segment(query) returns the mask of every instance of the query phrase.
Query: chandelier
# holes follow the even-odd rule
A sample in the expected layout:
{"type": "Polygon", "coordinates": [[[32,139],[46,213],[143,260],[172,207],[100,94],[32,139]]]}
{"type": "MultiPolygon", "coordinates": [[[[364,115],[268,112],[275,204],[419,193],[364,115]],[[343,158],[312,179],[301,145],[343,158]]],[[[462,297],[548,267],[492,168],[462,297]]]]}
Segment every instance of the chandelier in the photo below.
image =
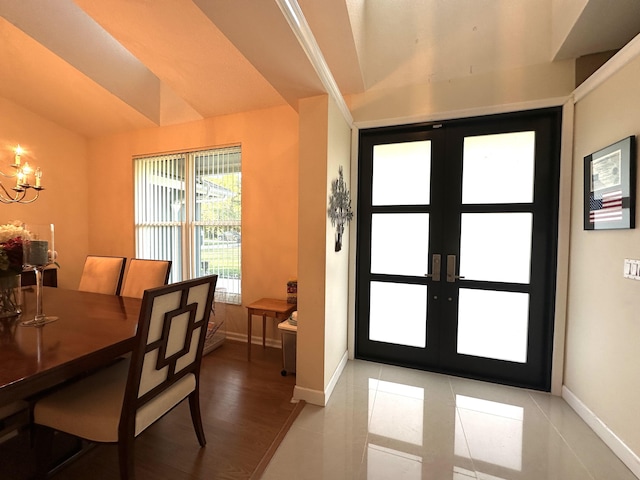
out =
{"type": "Polygon", "coordinates": [[[26,204],[34,202],[39,196],[40,191],[44,189],[41,185],[42,172],[40,168],[33,169],[27,162],[22,163],[21,158],[25,151],[18,145],[14,150],[14,163],[9,165],[10,173],[6,173],[0,170],[0,175],[8,179],[15,179],[15,186],[11,187],[7,187],[0,180],[0,203],[8,204],[13,203],[21,203],[26,204]]]}

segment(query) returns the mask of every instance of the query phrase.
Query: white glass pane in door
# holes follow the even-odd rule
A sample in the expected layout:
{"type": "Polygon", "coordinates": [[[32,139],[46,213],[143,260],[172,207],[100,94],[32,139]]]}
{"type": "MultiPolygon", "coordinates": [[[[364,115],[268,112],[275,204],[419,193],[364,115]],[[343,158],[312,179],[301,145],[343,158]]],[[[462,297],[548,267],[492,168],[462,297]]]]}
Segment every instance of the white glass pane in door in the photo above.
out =
{"type": "Polygon", "coordinates": [[[457,350],[459,354],[523,363],[527,362],[528,321],[529,315],[529,295],[525,293],[469,289],[460,289],[459,296],[457,350]]]}
{"type": "Polygon", "coordinates": [[[430,196],[431,146],[431,141],[419,141],[391,144],[376,145],[373,149],[372,206],[384,205],[422,205],[429,204],[430,196]]]}
{"type": "Polygon", "coordinates": [[[415,276],[423,276],[428,273],[428,264],[429,214],[372,214],[371,251],[371,273],[408,275],[415,276]]]}
{"type": "Polygon", "coordinates": [[[463,204],[527,203],[533,202],[535,137],[535,132],[531,131],[468,137],[464,138],[463,165],[463,179],[462,200],[463,204]]]}
{"type": "Polygon", "coordinates": [[[370,299],[369,340],[424,348],[426,344],[427,300],[427,285],[420,285],[380,282],[373,281],[370,285],[370,299]]]}
{"type": "Polygon", "coordinates": [[[532,236],[532,214],[527,212],[520,213],[506,212],[497,213],[464,213],[461,217],[460,264],[460,275],[470,280],[493,281],[528,284],[530,279],[531,246],[532,236]]]}

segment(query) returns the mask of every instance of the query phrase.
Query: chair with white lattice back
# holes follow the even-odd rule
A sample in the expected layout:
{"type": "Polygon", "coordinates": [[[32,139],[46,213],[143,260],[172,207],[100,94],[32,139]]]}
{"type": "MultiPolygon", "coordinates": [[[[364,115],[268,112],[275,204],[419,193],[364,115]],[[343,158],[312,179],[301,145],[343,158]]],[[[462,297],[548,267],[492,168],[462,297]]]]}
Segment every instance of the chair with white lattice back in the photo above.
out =
{"type": "Polygon", "coordinates": [[[40,426],[36,437],[40,476],[45,477],[49,466],[48,461],[54,429],[96,442],[118,443],[121,479],[134,479],[133,445],[135,437],[188,397],[193,425],[201,447],[206,443],[199,407],[199,372],[207,326],[213,301],[217,274],[148,290],[144,293],[134,348],[130,359],[123,360],[62,389],[38,401],[34,409],[34,423],[40,426]]]}

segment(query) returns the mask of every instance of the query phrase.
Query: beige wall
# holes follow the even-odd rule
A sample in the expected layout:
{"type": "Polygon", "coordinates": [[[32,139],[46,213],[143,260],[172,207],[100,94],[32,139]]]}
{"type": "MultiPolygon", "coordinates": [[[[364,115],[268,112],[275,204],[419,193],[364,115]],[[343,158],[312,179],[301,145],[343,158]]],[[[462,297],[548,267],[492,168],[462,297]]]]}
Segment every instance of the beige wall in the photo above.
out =
{"type": "MultiPolygon", "coordinates": [[[[92,254],[134,256],[133,175],[132,156],[237,144],[242,145],[242,187],[243,191],[242,232],[242,293],[244,305],[263,297],[286,298],[286,281],[297,277],[298,195],[298,115],[289,107],[279,107],[240,114],[218,117],[180,125],[142,130],[91,140],[89,144],[90,167],[88,172],[91,184],[89,200],[89,249],[92,254]]],[[[239,306],[226,306],[227,332],[246,335],[246,309],[239,306]]],[[[267,322],[267,338],[279,341],[279,333],[273,322],[267,322]]],[[[255,318],[252,335],[262,336],[261,323],[255,318]]]]}
{"type": "Polygon", "coordinates": [[[527,103],[550,99],[567,97],[574,90],[574,68],[575,62],[571,60],[548,64],[531,66],[490,74],[480,74],[446,82],[432,83],[424,83],[394,90],[371,90],[359,95],[349,96],[347,100],[355,122],[359,126],[385,125],[407,123],[427,118],[440,119],[464,117],[479,109],[492,109],[500,106],[509,105],[521,109],[527,108],[527,103]]]}
{"type": "Polygon", "coordinates": [[[573,0],[569,1],[563,0],[552,0],[552,54],[555,56],[566,40],[587,5],[588,0],[573,0]]]}
{"type": "MultiPolygon", "coordinates": [[[[87,183],[87,145],[84,138],[61,127],[7,100],[0,98],[0,164],[4,172],[9,172],[5,166],[13,162],[13,149],[18,143],[27,151],[21,159],[43,170],[42,184],[45,188],[38,200],[29,205],[13,204],[0,204],[0,223],[17,220],[27,223],[42,224],[54,223],[55,227],[55,245],[58,252],[60,268],[58,272],[59,286],[67,288],[77,288],[83,262],[88,250],[88,197],[89,187],[87,183]]],[[[4,178],[0,178],[4,185],[13,187],[14,183],[4,178]]]]}
{"type": "Polygon", "coordinates": [[[326,275],[325,322],[324,334],[325,338],[324,384],[325,390],[347,351],[347,337],[348,323],[347,319],[349,292],[348,284],[349,276],[349,247],[350,243],[349,224],[345,225],[342,241],[342,248],[339,252],[335,252],[335,230],[326,214],[328,199],[331,192],[331,183],[339,177],[339,167],[342,167],[345,185],[350,189],[351,129],[336,104],[330,101],[328,107],[328,130],[327,180],[324,206],[326,227],[326,275]]]}
{"type": "Polygon", "coordinates": [[[640,58],[637,58],[575,104],[575,116],[573,182],[568,310],[566,340],[565,377],[564,382],[567,388],[638,456],[640,452],[640,418],[637,414],[637,403],[640,396],[640,376],[638,372],[640,361],[640,283],[622,277],[624,258],[640,259],[640,230],[583,231],[583,158],[592,153],[627,136],[640,134],[640,58]]]}

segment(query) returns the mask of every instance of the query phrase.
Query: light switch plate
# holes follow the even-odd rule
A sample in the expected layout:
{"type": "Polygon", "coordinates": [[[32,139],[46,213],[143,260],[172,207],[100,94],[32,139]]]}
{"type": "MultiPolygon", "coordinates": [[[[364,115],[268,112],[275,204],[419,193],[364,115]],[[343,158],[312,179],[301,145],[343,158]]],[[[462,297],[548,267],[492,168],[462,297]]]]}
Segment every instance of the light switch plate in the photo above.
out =
{"type": "Polygon", "coordinates": [[[626,278],[631,278],[630,273],[631,266],[630,259],[626,259],[625,257],[624,261],[623,272],[623,277],[626,278]]]}
{"type": "Polygon", "coordinates": [[[624,259],[623,272],[623,277],[630,279],[640,280],[640,260],[632,259],[624,259]]]}

